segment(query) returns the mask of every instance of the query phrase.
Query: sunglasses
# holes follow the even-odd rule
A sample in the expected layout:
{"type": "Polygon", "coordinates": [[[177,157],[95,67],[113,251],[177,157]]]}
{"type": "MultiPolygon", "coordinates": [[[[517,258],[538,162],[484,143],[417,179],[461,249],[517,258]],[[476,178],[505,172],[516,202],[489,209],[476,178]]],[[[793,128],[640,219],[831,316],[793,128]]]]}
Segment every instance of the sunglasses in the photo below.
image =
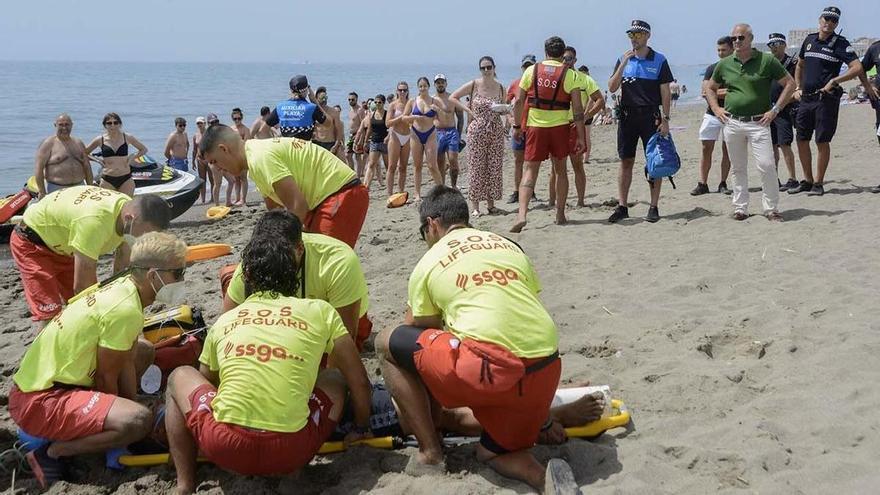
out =
{"type": "Polygon", "coordinates": [[[233,117],[232,120],[237,122],[242,120],[242,118],[240,117],[233,117]]]}
{"type": "Polygon", "coordinates": [[[837,24],[839,21],[839,19],[832,17],[826,16],[822,16],[822,19],[827,22],[837,24]]]}
{"type": "Polygon", "coordinates": [[[178,124],[177,127],[180,128],[185,128],[186,126],[186,124],[178,124]]]}
{"type": "Polygon", "coordinates": [[[428,227],[428,221],[427,219],[420,225],[419,230],[420,237],[422,241],[426,241],[426,235],[428,227]]]}
{"type": "MultiPolygon", "coordinates": [[[[183,268],[165,269],[157,268],[153,268],[154,270],[159,271],[172,273],[175,279],[176,280],[180,280],[183,278],[186,271],[186,267],[181,267],[183,268]]],[[[133,265],[130,267],[143,270],[149,270],[152,268],[147,267],[133,265]]]]}
{"type": "Polygon", "coordinates": [[[408,88],[398,88],[397,90],[398,92],[402,92],[403,93],[408,92],[408,88]]]}
{"type": "Polygon", "coordinates": [[[483,71],[488,71],[494,69],[494,66],[480,66],[480,70],[483,71]]]}
{"type": "Polygon", "coordinates": [[[103,123],[105,126],[112,125],[119,125],[122,123],[119,121],[107,121],[103,123]]]}
{"type": "Polygon", "coordinates": [[[737,36],[730,36],[731,40],[741,42],[745,41],[746,37],[745,35],[739,35],[737,36]]]}
{"type": "Polygon", "coordinates": [[[349,99],[348,102],[351,103],[355,103],[358,101],[355,99],[349,99]]]}
{"type": "Polygon", "coordinates": [[[641,31],[637,31],[633,32],[628,32],[627,34],[630,39],[634,39],[635,38],[645,36],[643,35],[647,34],[641,31]]]}

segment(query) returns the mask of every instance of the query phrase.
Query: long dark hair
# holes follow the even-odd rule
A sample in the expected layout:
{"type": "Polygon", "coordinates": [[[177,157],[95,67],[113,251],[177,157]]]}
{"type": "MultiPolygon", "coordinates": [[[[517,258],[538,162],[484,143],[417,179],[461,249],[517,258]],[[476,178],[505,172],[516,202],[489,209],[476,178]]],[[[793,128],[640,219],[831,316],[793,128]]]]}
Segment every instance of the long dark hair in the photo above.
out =
{"type": "Polygon", "coordinates": [[[495,71],[495,67],[496,65],[493,58],[490,56],[486,55],[486,56],[481,57],[478,62],[478,69],[480,65],[481,66],[483,61],[488,61],[492,64],[493,68],[492,71],[493,77],[497,77],[497,75],[495,71]]]}
{"type": "Polygon", "coordinates": [[[120,125],[122,125],[122,121],[120,117],[117,113],[113,112],[110,112],[104,115],[102,122],[102,125],[106,126],[107,122],[112,119],[118,121],[120,125]]]}

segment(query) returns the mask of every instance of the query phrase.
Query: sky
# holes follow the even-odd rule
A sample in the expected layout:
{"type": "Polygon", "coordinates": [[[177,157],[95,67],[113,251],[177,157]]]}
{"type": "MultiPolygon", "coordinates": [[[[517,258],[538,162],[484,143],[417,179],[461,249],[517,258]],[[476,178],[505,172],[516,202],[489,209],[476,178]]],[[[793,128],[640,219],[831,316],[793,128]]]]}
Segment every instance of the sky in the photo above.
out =
{"type": "MultiPolygon", "coordinates": [[[[0,21],[0,60],[146,61],[153,62],[229,62],[406,63],[416,61],[434,63],[471,63],[486,53],[498,59],[519,61],[523,53],[541,53],[544,39],[555,34],[577,48],[580,61],[588,64],[611,65],[629,47],[625,32],[632,18],[644,19],[653,26],[651,45],[675,64],[698,64],[714,60],[714,41],[738,22],[750,22],[759,42],[771,32],[815,27],[819,14],[830,0],[728,0],[721,2],[690,0],[677,1],[621,0],[509,0],[375,1],[329,0],[305,2],[270,0],[151,0],[147,1],[71,0],[6,1],[0,21]]],[[[843,13],[841,27],[846,37],[880,36],[880,0],[836,0],[843,13]]]]}

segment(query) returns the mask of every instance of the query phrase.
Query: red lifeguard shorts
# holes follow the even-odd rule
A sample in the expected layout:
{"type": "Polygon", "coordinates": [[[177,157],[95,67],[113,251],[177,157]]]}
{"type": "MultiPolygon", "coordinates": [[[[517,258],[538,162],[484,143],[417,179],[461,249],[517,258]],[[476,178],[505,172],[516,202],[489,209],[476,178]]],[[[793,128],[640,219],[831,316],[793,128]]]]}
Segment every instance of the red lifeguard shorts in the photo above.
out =
{"type": "MultiPolygon", "coordinates": [[[[542,426],[548,418],[550,406],[558,385],[561,372],[561,363],[559,359],[535,372],[524,375],[519,385],[507,390],[489,392],[478,395],[469,392],[471,385],[463,383],[455,371],[458,354],[458,346],[451,345],[450,341],[456,338],[452,333],[439,330],[425,330],[418,336],[417,343],[421,348],[412,354],[416,369],[432,396],[445,408],[470,407],[484,430],[482,444],[493,451],[514,451],[529,448],[535,444],[542,426]]],[[[545,358],[523,359],[524,366],[529,366],[545,358]]]]}
{"type": "Polygon", "coordinates": [[[358,184],[330,195],[314,209],[308,212],[304,224],[304,231],[323,234],[340,240],[354,248],[364,223],[369,205],[369,193],[363,185],[358,184]]]}
{"type": "Polygon", "coordinates": [[[105,420],[117,396],[80,388],[66,388],[54,387],[47,390],[27,393],[20,391],[14,383],[9,394],[9,413],[16,424],[28,434],[54,441],[68,441],[93,435],[102,432],[105,420]]]}
{"type": "Polygon", "coordinates": [[[526,141],[524,159],[531,162],[541,162],[546,160],[551,156],[558,159],[564,159],[569,156],[571,149],[569,143],[570,127],[567,123],[563,125],[552,127],[528,127],[526,134],[526,141]]]}
{"type": "Polygon", "coordinates": [[[35,244],[13,231],[10,238],[10,249],[15,262],[18,268],[24,289],[25,297],[31,313],[33,321],[40,321],[49,320],[59,313],[67,302],[74,294],[74,258],[55,253],[45,246],[35,244]]]}
{"type": "Polygon", "coordinates": [[[186,416],[186,423],[194,438],[202,455],[219,467],[241,474],[261,476],[293,473],[308,464],[335,429],[336,423],[329,416],[333,403],[321,389],[315,388],[309,402],[310,415],[306,425],[297,432],[275,432],[256,430],[232,424],[219,422],[214,419],[211,405],[217,389],[209,383],[200,386],[189,395],[191,410],[186,416]]]}

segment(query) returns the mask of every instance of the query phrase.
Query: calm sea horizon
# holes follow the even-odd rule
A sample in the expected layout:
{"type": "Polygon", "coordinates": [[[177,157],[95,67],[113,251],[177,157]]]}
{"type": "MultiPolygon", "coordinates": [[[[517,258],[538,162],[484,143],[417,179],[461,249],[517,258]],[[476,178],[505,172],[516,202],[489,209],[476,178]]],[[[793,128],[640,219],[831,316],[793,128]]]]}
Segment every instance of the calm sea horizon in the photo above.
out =
{"type": "MultiPolygon", "coordinates": [[[[173,126],[174,117],[186,117],[190,135],[195,129],[195,117],[214,112],[227,124],[232,107],[241,107],[245,115],[245,124],[250,125],[263,105],[273,106],[288,96],[288,79],[295,74],[306,74],[312,87],[327,86],[330,105],[342,105],[344,122],[347,111],[346,97],[349,91],[356,91],[362,99],[376,95],[393,93],[397,81],[405,80],[413,87],[420,76],[432,77],[442,72],[448,77],[450,92],[477,76],[476,64],[354,64],[101,62],[0,61],[0,94],[4,94],[4,103],[0,108],[0,152],[3,158],[0,195],[15,193],[33,173],[35,152],[41,141],[54,133],[53,120],[61,112],[70,114],[74,122],[73,135],[87,143],[102,132],[101,121],[104,114],[113,111],[121,116],[125,131],[141,140],[149,149],[148,154],[163,162],[164,143],[173,126]]],[[[701,75],[707,64],[671,65],[675,77],[689,89],[679,103],[698,103],[701,75]]],[[[517,64],[499,64],[497,71],[499,81],[506,86],[521,73],[517,64]]],[[[613,67],[609,65],[591,65],[587,60],[592,75],[604,90],[613,67]]]]}

